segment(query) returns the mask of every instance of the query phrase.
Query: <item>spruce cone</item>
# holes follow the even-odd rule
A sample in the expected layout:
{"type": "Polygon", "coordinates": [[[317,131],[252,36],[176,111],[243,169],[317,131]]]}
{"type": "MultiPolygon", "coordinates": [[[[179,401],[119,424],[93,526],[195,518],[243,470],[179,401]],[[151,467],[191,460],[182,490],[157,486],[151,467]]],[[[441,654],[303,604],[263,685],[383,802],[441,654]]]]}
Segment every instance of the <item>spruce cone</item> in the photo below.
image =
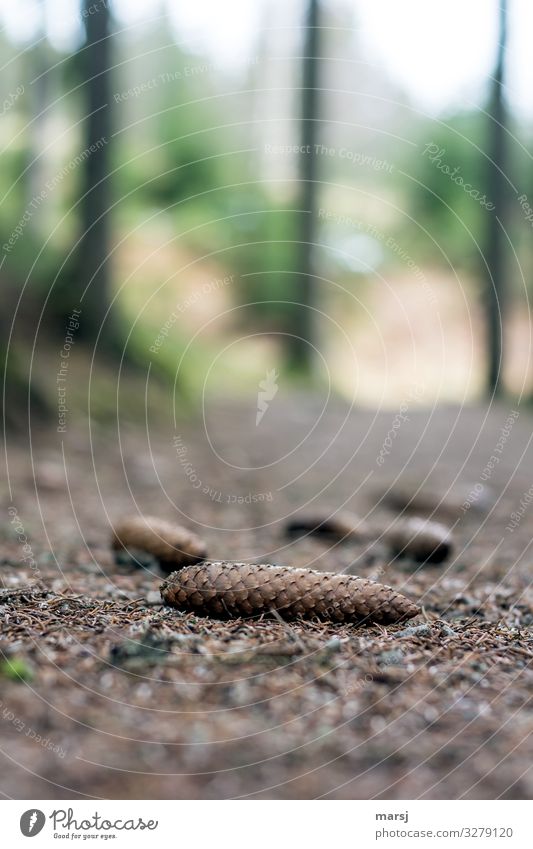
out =
{"type": "Polygon", "coordinates": [[[445,525],[418,517],[399,518],[393,525],[382,530],[374,525],[370,526],[355,514],[345,511],[329,517],[325,510],[323,514],[297,516],[285,526],[288,534],[307,533],[324,536],[331,540],[346,541],[364,541],[369,542],[381,537],[393,554],[409,557],[419,562],[441,563],[450,555],[453,546],[450,537],[450,531],[445,525]]]}
{"type": "Polygon", "coordinates": [[[161,586],[161,593],[165,602],[182,610],[219,618],[257,616],[277,610],[283,618],[315,618],[336,622],[369,622],[390,623],[416,616],[421,611],[416,604],[387,586],[354,576],[316,571],[308,569],[217,561],[212,561],[185,568],[170,575],[161,586]]]}
{"type": "Polygon", "coordinates": [[[355,514],[348,511],[344,511],[328,516],[326,510],[321,513],[298,515],[286,523],[286,534],[293,536],[303,534],[311,534],[323,536],[332,539],[360,539],[366,537],[368,529],[364,521],[355,514]]]}
{"type": "Polygon", "coordinates": [[[476,484],[457,484],[445,491],[432,487],[428,483],[419,489],[416,482],[398,484],[385,494],[377,493],[381,504],[398,512],[413,513],[421,515],[431,515],[448,520],[452,520],[460,517],[468,510],[479,513],[488,513],[493,506],[495,501],[495,495],[486,485],[481,493],[476,491],[476,484]]]}
{"type": "Polygon", "coordinates": [[[452,550],[452,544],[450,538],[450,531],[445,525],[417,517],[400,519],[389,529],[384,534],[384,538],[395,554],[412,558],[420,562],[441,563],[449,556],[452,550]]]}
{"type": "Polygon", "coordinates": [[[197,535],[183,527],[155,517],[138,515],[125,518],[115,524],[113,531],[112,547],[118,551],[124,549],[135,549],[147,552],[158,560],[160,567],[167,572],[171,572],[178,568],[192,564],[204,559],[207,553],[205,544],[197,535]]]}

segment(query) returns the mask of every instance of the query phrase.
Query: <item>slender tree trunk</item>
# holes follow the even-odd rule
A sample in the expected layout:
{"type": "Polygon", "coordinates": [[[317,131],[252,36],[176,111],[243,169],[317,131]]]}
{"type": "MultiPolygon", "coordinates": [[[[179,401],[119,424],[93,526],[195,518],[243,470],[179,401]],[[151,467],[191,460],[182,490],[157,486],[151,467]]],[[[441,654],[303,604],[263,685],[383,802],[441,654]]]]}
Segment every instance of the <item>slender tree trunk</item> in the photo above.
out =
{"type": "MultiPolygon", "coordinates": [[[[110,244],[109,211],[111,196],[110,192],[109,169],[111,130],[111,105],[112,97],[110,76],[111,58],[110,14],[107,0],[83,0],[83,16],[86,35],[86,46],[82,53],[82,57],[86,96],[86,110],[83,193],[81,205],[81,239],[78,270],[82,312],[81,325],[84,333],[92,337],[96,334],[103,324],[110,301],[110,267],[109,254],[110,244]]],[[[102,338],[109,336],[105,331],[102,338]]]]}
{"type": "Polygon", "coordinates": [[[320,18],[319,0],[308,0],[305,28],[304,49],[302,68],[301,152],[300,156],[301,206],[297,250],[297,264],[292,291],[295,305],[291,307],[291,323],[289,341],[289,363],[292,368],[308,374],[311,370],[313,361],[314,323],[315,283],[313,279],[314,265],[314,246],[316,230],[317,158],[315,150],[319,116],[319,90],[320,18]]]}
{"type": "MultiPolygon", "coordinates": [[[[30,207],[35,198],[40,194],[46,181],[47,165],[47,156],[43,151],[43,138],[46,130],[47,118],[45,111],[49,96],[50,79],[47,73],[48,67],[45,22],[46,5],[45,0],[38,0],[36,12],[38,25],[35,43],[28,49],[28,75],[30,82],[28,86],[29,118],[27,130],[28,140],[28,163],[25,177],[26,199],[26,206],[30,207]]],[[[41,208],[28,220],[28,231],[39,240],[44,240],[46,233],[46,212],[41,208]]]]}
{"type": "Polygon", "coordinates": [[[486,272],[488,373],[487,378],[487,390],[490,396],[501,393],[501,378],[503,354],[503,335],[502,330],[505,311],[506,290],[505,281],[505,241],[503,228],[505,221],[507,194],[506,169],[507,165],[506,136],[507,113],[503,92],[508,13],[507,0],[499,0],[499,41],[496,65],[493,78],[489,105],[488,134],[488,147],[489,159],[487,171],[487,196],[495,205],[495,209],[487,213],[487,221],[485,255],[487,266],[486,272]]]}

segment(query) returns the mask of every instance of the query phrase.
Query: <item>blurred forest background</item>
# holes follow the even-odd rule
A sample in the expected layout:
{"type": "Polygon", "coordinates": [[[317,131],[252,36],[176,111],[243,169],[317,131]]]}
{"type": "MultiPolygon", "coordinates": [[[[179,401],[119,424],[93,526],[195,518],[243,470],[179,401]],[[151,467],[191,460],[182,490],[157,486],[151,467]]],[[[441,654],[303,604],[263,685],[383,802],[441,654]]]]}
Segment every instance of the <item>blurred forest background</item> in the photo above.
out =
{"type": "MultiPolygon", "coordinates": [[[[423,403],[475,401],[499,392],[528,398],[532,389],[529,295],[531,287],[533,210],[532,115],[528,36],[533,13],[527,2],[450,4],[363,0],[199,2],[195,4],[93,0],[21,0],[1,3],[0,218],[4,408],[9,418],[30,399],[42,413],[65,400],[58,374],[92,368],[92,415],[106,417],[114,410],[117,363],[123,375],[147,372],[175,384],[181,397],[254,391],[268,369],[293,382],[323,384],[364,406],[393,405],[422,386],[423,403]]],[[[86,405],[87,382],[68,378],[68,409],[86,405]]]]}

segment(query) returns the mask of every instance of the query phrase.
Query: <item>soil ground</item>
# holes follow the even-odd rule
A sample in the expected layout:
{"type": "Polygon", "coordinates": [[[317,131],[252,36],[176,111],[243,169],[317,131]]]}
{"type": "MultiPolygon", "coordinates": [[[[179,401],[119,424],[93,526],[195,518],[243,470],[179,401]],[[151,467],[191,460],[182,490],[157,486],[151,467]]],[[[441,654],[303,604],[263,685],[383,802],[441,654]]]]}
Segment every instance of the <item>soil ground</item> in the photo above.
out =
{"type": "Polygon", "coordinates": [[[109,423],[70,422],[64,434],[32,424],[31,445],[23,434],[8,437],[1,546],[0,792],[10,798],[532,798],[532,750],[532,503],[533,416],[525,410],[513,418],[511,407],[412,409],[395,429],[395,411],[374,414],[317,396],[282,397],[280,392],[256,427],[254,402],[211,401],[200,416],[171,422],[109,423]],[[162,576],[154,563],[141,568],[115,563],[109,547],[110,522],[132,511],[158,515],[189,525],[207,541],[211,557],[344,570],[391,585],[423,604],[423,614],[412,622],[386,627],[279,621],[275,619],[220,621],[183,614],[161,605],[158,589],[162,576]],[[391,559],[379,536],[401,510],[403,493],[414,494],[421,487],[415,509],[451,525],[456,548],[449,561],[438,567],[391,559]],[[313,537],[289,541],[283,533],[287,516],[304,507],[315,510],[353,509],[376,527],[376,542],[328,543],[313,537]]]}

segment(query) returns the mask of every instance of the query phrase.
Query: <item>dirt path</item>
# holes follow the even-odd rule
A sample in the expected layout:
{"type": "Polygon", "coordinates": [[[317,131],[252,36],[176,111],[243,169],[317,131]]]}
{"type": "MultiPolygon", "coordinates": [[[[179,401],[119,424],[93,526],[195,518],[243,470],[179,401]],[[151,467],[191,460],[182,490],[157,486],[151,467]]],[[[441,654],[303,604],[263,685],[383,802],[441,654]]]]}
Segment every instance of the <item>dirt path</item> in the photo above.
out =
{"type": "Polygon", "coordinates": [[[4,477],[0,596],[0,647],[5,660],[0,675],[0,791],[8,797],[228,798],[233,797],[528,798],[533,794],[531,767],[532,624],[531,563],[533,418],[527,411],[514,418],[511,408],[410,410],[398,426],[394,411],[373,415],[321,397],[283,398],[279,393],[256,428],[254,404],[210,403],[203,420],[141,426],[121,421],[120,428],[69,424],[66,434],[33,430],[31,459],[23,438],[8,440],[9,477],[4,477]],[[422,627],[405,633],[406,624],[384,628],[242,620],[226,623],[180,614],[159,604],[157,568],[134,571],[114,564],[107,544],[111,519],[136,510],[181,520],[207,539],[211,556],[346,570],[390,584],[423,603],[426,614],[409,624],[422,627]],[[435,514],[454,525],[455,555],[447,565],[417,568],[408,562],[389,563],[381,543],[330,545],[316,539],[287,540],[282,531],[285,518],[303,505],[349,506],[385,529],[395,514],[388,500],[379,498],[398,478],[411,488],[423,482],[445,499],[435,514]]]}

